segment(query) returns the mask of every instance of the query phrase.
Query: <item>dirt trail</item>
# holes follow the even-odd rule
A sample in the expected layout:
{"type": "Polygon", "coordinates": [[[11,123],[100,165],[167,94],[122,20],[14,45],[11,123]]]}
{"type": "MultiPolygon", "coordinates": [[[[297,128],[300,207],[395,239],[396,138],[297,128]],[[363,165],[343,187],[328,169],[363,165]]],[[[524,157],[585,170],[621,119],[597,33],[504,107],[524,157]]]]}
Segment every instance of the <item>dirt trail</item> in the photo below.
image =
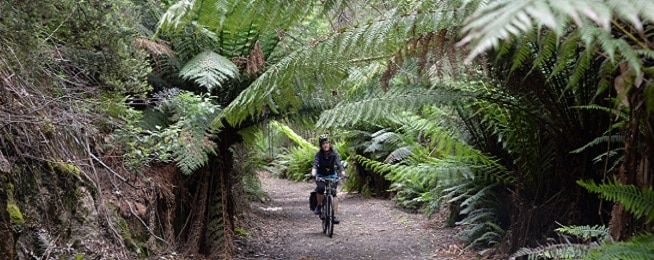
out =
{"type": "Polygon", "coordinates": [[[241,221],[248,233],[236,242],[236,259],[423,259],[469,259],[475,257],[470,254],[459,256],[461,244],[453,236],[456,230],[441,228],[443,222],[436,220],[428,220],[423,214],[410,214],[394,206],[392,201],[366,198],[356,194],[348,194],[339,190],[339,204],[341,224],[335,226],[333,238],[328,237],[322,233],[319,218],[310,211],[308,205],[308,193],[315,188],[315,183],[294,182],[268,177],[262,177],[263,189],[269,196],[265,203],[253,203],[251,210],[241,221]]]}

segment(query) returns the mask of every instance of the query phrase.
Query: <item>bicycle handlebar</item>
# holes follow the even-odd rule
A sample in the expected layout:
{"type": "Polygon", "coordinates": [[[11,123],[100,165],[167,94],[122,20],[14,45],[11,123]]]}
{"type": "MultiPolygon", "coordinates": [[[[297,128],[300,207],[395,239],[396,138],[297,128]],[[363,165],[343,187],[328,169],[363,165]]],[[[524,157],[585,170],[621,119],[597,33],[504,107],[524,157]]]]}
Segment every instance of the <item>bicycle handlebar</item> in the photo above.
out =
{"type": "Polygon", "coordinates": [[[317,177],[316,175],[316,180],[325,182],[331,180],[329,181],[333,181],[337,182],[340,181],[344,179],[348,179],[348,177],[346,176],[340,176],[336,178],[322,177],[317,177]]]}

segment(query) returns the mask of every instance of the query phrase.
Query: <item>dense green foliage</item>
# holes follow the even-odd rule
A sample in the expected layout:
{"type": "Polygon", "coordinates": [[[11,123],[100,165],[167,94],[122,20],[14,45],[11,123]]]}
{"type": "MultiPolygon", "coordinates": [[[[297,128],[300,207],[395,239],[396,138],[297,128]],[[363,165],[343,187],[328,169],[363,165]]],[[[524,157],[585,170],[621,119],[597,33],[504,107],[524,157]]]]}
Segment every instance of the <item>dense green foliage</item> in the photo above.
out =
{"type": "Polygon", "coordinates": [[[195,201],[176,212],[189,215],[190,228],[168,236],[185,240],[176,245],[187,252],[222,258],[231,253],[236,202],[261,196],[256,176],[267,165],[281,176],[295,180],[307,180],[318,134],[331,132],[352,178],[345,188],[369,195],[392,196],[401,206],[431,215],[445,209],[449,215],[448,225],[464,227],[459,236],[472,247],[495,246],[506,253],[522,248],[524,255],[553,254],[576,255],[650,253],[651,235],[637,236],[625,242],[607,242],[597,247],[560,245],[528,251],[546,236],[555,236],[556,223],[585,226],[558,231],[584,238],[606,231],[619,241],[651,229],[652,203],[654,80],[654,4],[647,0],[554,1],[480,0],[353,1],[235,1],[231,0],[127,1],[0,1],[0,75],[5,80],[0,91],[1,117],[11,128],[2,127],[2,155],[46,162],[81,161],[93,153],[90,141],[111,131],[111,148],[119,151],[132,171],[152,162],[177,164],[195,201]],[[597,227],[610,217],[609,229],[597,227]],[[616,204],[601,203],[596,193],[616,204]],[[28,147],[39,154],[30,154],[17,147],[28,147]]]}
{"type": "Polygon", "coordinates": [[[128,123],[113,133],[117,143],[124,143],[126,152],[125,157],[127,165],[132,166],[134,170],[148,164],[152,161],[161,162],[175,162],[183,173],[190,174],[208,162],[208,154],[215,154],[215,144],[211,142],[210,137],[207,133],[210,129],[211,119],[221,111],[208,97],[197,96],[187,92],[168,95],[160,95],[158,103],[154,110],[138,111],[130,111],[135,114],[134,118],[127,119],[128,123]]]}

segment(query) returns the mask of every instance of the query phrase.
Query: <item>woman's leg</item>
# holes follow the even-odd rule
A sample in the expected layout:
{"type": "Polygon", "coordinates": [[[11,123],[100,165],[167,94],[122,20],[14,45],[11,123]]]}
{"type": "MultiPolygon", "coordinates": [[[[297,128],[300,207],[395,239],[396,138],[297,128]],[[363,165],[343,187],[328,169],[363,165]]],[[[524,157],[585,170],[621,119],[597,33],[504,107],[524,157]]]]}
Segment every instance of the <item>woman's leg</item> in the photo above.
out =
{"type": "Polygon", "coordinates": [[[316,189],[316,196],[318,205],[316,210],[313,212],[319,213],[319,211],[322,206],[324,198],[325,187],[325,183],[321,181],[316,181],[317,188],[316,189]]]}

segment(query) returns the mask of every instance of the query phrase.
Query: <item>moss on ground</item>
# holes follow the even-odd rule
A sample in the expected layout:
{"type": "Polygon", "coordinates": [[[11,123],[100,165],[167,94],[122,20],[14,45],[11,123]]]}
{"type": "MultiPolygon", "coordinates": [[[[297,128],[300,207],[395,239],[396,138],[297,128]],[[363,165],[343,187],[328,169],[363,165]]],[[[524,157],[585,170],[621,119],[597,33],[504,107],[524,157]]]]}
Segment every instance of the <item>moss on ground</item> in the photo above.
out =
{"type": "Polygon", "coordinates": [[[79,176],[81,171],[80,170],[76,165],[60,162],[56,162],[54,163],[48,163],[51,169],[52,169],[60,173],[67,174],[73,174],[77,176],[79,176]]]}
{"type": "Polygon", "coordinates": [[[12,202],[8,202],[7,205],[6,209],[10,216],[12,223],[17,224],[24,224],[24,219],[22,214],[19,208],[16,204],[12,202]]]}

